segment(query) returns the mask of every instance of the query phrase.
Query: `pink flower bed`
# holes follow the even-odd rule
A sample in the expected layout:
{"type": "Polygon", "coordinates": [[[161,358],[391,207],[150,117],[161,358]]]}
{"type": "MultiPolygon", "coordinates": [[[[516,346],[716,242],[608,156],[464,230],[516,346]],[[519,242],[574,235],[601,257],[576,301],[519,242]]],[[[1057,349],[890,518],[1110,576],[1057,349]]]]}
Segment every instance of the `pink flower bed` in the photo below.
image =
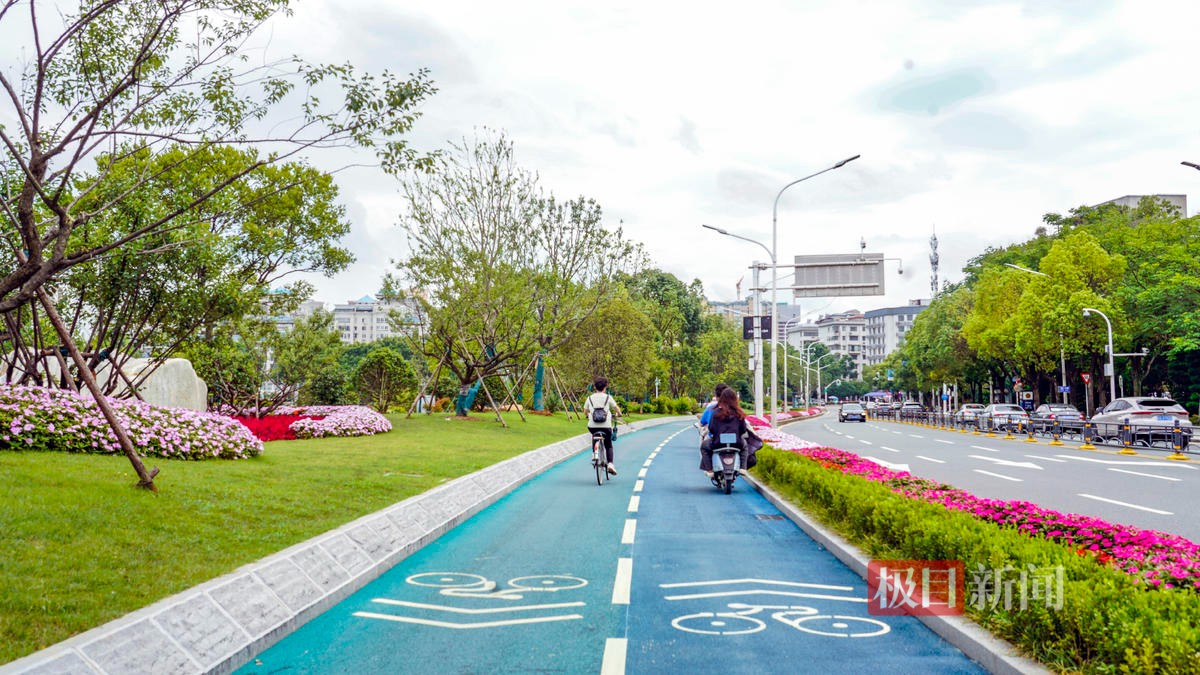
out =
{"type": "Polygon", "coordinates": [[[295,421],[289,426],[298,438],[313,438],[331,436],[361,436],[387,432],[392,429],[391,423],[381,414],[366,406],[311,406],[307,407],[280,409],[281,414],[314,416],[295,421]]]}
{"type": "Polygon", "coordinates": [[[1075,514],[1065,514],[1022,501],[1009,501],[981,498],[950,486],[889,469],[845,451],[818,446],[777,430],[764,429],[758,433],[776,448],[803,455],[829,468],[887,485],[895,492],[910,498],[943,505],[947,508],[968,513],[977,518],[1012,527],[1024,533],[1064,544],[1138,578],[1151,587],[1182,587],[1200,590],[1200,545],[1180,536],[1111,523],[1097,518],[1075,514]]]}

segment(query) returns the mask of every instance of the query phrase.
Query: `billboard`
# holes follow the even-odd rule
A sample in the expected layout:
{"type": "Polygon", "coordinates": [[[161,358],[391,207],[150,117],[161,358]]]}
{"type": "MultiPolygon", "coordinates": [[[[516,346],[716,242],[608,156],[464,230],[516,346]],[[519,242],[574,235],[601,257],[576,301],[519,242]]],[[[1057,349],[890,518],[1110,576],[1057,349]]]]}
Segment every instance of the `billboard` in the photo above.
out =
{"type": "Polygon", "coordinates": [[[831,254],[795,256],[795,280],[793,288],[794,297],[832,297],[884,295],[884,255],[880,253],[862,253],[858,254],[831,254]]]}

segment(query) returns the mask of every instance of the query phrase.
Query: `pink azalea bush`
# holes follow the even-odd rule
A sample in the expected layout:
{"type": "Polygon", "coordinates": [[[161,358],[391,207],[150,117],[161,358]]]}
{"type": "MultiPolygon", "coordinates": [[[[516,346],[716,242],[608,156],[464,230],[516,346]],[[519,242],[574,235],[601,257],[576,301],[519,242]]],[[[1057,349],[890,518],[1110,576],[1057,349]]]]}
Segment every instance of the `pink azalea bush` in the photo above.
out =
{"type": "Polygon", "coordinates": [[[277,411],[281,414],[325,416],[320,419],[305,418],[293,422],[290,427],[298,438],[314,438],[330,436],[361,436],[387,432],[392,429],[391,423],[381,414],[366,406],[307,406],[309,407],[288,408],[277,411]]]}
{"type": "MultiPolygon", "coordinates": [[[[66,390],[16,385],[0,384],[0,449],[58,451],[105,454],[121,453],[119,443],[95,402],[90,397],[66,390]]],[[[109,399],[118,419],[126,430],[140,455],[186,459],[222,458],[240,459],[260,455],[264,446],[246,427],[227,417],[193,410],[157,407],[141,401],[109,399]]]]}
{"type": "Polygon", "coordinates": [[[914,476],[907,472],[891,470],[849,452],[812,444],[780,431],[767,429],[758,433],[777,448],[803,455],[826,467],[886,485],[894,491],[909,498],[942,505],[1000,525],[1010,526],[1028,535],[1041,537],[1070,546],[1082,554],[1094,556],[1100,561],[1136,577],[1150,587],[1200,589],[1200,545],[1178,536],[1111,523],[1097,518],[1075,514],[1065,514],[1023,501],[980,498],[957,488],[914,476]]]}

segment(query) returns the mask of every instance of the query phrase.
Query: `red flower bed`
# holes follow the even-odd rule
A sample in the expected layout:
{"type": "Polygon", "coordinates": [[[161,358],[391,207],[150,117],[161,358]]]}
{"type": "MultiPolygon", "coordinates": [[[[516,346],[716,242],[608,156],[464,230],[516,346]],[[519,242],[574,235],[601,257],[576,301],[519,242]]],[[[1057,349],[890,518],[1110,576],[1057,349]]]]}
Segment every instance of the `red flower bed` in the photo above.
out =
{"type": "Polygon", "coordinates": [[[302,419],[311,419],[318,420],[323,419],[324,415],[271,415],[260,418],[240,416],[232,417],[245,426],[259,439],[263,441],[284,440],[293,440],[297,437],[290,427],[292,423],[302,419]]]}

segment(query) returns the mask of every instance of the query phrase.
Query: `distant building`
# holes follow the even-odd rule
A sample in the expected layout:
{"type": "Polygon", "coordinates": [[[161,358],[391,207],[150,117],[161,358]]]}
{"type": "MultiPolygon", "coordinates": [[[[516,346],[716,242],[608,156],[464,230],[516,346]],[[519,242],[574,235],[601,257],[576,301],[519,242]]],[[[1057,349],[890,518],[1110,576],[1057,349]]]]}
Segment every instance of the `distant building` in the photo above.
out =
{"type": "Polygon", "coordinates": [[[912,327],[915,316],[929,306],[929,299],[910,300],[907,306],[875,309],[865,312],[864,360],[867,365],[878,365],[891,353],[900,347],[906,333],[912,327]]]}
{"type": "Polygon", "coordinates": [[[322,302],[313,300],[308,300],[303,302],[297,310],[290,314],[277,315],[273,319],[277,329],[283,332],[288,332],[295,327],[296,322],[301,319],[310,316],[318,310],[324,310],[326,305],[322,302]]]}
{"type": "Polygon", "coordinates": [[[832,353],[851,356],[855,364],[855,371],[851,378],[861,378],[863,365],[865,365],[865,349],[866,319],[863,313],[857,310],[851,310],[844,312],[821,316],[815,323],[818,334],[818,340],[826,346],[832,353]]]}
{"type": "Polygon", "coordinates": [[[421,323],[416,305],[409,301],[392,302],[380,300],[368,295],[358,299],[335,305],[333,311],[335,326],[339,332],[343,343],[351,344],[372,342],[382,338],[413,334],[420,331],[421,323]],[[399,316],[402,325],[394,328],[390,320],[393,312],[399,316]]]}
{"type": "Polygon", "coordinates": [[[1112,204],[1130,208],[1136,208],[1141,200],[1146,197],[1151,197],[1165,201],[1177,207],[1180,211],[1180,216],[1187,217],[1187,198],[1185,194],[1158,194],[1154,195],[1128,195],[1100,203],[1094,206],[1100,206],[1112,204]]]}

